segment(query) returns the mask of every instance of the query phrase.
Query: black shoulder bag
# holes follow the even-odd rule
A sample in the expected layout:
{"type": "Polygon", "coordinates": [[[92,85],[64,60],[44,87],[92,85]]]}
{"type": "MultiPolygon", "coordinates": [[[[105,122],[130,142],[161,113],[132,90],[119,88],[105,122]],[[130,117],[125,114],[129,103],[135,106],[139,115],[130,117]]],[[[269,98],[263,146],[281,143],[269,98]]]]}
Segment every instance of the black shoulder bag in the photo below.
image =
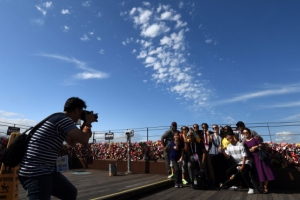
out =
{"type": "Polygon", "coordinates": [[[54,113],[49,116],[43,120],[41,121],[36,125],[35,126],[28,129],[17,137],[14,140],[5,150],[3,155],[1,161],[4,165],[5,169],[4,168],[4,173],[10,173],[11,169],[21,163],[22,159],[23,158],[29,141],[35,131],[45,122],[51,117],[56,114],[58,114],[59,113],[54,113]],[[30,131],[29,134],[25,134],[29,131],[30,131]]]}

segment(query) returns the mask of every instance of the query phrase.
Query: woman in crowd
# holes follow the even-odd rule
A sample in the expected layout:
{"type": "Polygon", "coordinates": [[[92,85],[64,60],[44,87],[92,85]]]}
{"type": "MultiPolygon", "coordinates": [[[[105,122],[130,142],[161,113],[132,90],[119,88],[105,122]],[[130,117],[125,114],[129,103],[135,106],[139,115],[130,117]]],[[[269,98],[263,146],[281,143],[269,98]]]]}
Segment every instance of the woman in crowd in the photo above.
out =
{"type": "Polygon", "coordinates": [[[208,129],[209,127],[207,123],[202,123],[201,128],[202,126],[203,133],[201,139],[205,147],[206,151],[206,157],[207,155],[206,162],[206,166],[205,171],[207,178],[209,182],[210,187],[214,188],[216,184],[215,181],[215,176],[213,168],[209,154],[210,151],[212,146],[212,139],[210,133],[208,129]]]}
{"type": "MultiPolygon", "coordinates": [[[[188,182],[185,178],[185,174],[187,171],[187,165],[188,159],[186,154],[183,155],[182,164],[182,182],[185,186],[186,184],[187,186],[188,182]]],[[[186,137],[189,130],[188,126],[182,126],[181,129],[180,135],[180,139],[183,143],[183,145],[186,140],[186,137]]]]}
{"type": "Polygon", "coordinates": [[[265,161],[261,161],[258,154],[259,149],[262,145],[261,141],[251,136],[251,132],[249,128],[244,128],[242,132],[245,138],[244,145],[245,147],[251,154],[252,159],[256,168],[257,173],[260,183],[260,189],[261,189],[263,193],[268,193],[268,182],[272,180],[274,180],[274,176],[273,172],[271,168],[271,163],[269,159],[265,161]]]}
{"type": "Polygon", "coordinates": [[[182,163],[184,151],[184,145],[182,141],[180,140],[179,133],[175,132],[174,135],[174,139],[170,144],[170,160],[174,169],[174,177],[175,187],[178,188],[182,188],[182,177],[181,179],[182,173],[182,163]]]}
{"type": "Polygon", "coordinates": [[[222,150],[222,138],[219,133],[219,129],[218,125],[214,124],[212,127],[214,133],[210,135],[212,143],[212,145],[209,154],[215,177],[215,184],[218,185],[226,180],[226,174],[225,174],[227,167],[228,169],[228,164],[227,160],[223,154],[221,148],[222,150]]]}

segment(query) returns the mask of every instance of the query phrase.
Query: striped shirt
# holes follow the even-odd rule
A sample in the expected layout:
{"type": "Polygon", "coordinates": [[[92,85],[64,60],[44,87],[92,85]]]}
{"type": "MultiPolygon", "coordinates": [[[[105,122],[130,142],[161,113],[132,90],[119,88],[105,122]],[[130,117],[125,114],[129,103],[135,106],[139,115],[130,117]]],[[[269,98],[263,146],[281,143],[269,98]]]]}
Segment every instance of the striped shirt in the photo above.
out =
{"type": "MultiPolygon", "coordinates": [[[[227,147],[227,149],[225,151],[226,154],[231,156],[238,165],[242,164],[243,157],[247,157],[247,154],[245,148],[243,144],[239,142],[237,142],[236,145],[229,144],[227,147]]],[[[250,160],[246,158],[245,164],[250,164],[248,165],[252,166],[252,164],[250,160]]]]}
{"type": "Polygon", "coordinates": [[[72,119],[68,117],[63,113],[58,113],[51,117],[44,123],[35,131],[30,139],[23,158],[20,164],[19,172],[19,176],[28,177],[38,176],[52,173],[55,170],[56,160],[64,142],[67,135],[67,132],[75,128],[77,128],[72,119]]]}

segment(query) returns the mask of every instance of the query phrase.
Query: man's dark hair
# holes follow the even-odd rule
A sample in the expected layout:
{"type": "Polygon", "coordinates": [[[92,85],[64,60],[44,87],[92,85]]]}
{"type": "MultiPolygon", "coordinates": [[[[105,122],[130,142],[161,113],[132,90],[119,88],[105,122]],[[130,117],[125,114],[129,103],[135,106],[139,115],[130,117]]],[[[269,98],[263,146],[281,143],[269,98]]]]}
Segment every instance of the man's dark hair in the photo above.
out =
{"type": "Polygon", "coordinates": [[[245,126],[244,122],[240,121],[238,121],[236,125],[238,127],[242,127],[240,126],[244,127],[245,127],[245,126]]]}
{"type": "Polygon", "coordinates": [[[235,134],[231,131],[230,131],[226,133],[225,137],[229,135],[230,136],[235,136],[235,134]]]}
{"type": "Polygon", "coordinates": [[[64,111],[69,112],[74,111],[76,109],[83,109],[83,108],[85,109],[87,107],[85,102],[81,99],[77,97],[72,97],[70,98],[66,101],[66,102],[64,106],[64,111]]]}

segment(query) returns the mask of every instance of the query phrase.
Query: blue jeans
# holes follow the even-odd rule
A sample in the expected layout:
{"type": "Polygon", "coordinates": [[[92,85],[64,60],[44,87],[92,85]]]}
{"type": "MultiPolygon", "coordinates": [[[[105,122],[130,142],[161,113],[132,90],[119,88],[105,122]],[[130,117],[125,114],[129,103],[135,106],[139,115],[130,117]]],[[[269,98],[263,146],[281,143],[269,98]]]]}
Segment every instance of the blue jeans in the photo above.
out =
{"type": "Polygon", "coordinates": [[[27,192],[27,200],[50,200],[52,195],[53,196],[63,200],[76,200],[77,194],[77,190],[75,186],[64,176],[60,173],[58,172],[54,172],[50,174],[33,177],[19,177],[20,182],[23,187],[27,192]]]}

